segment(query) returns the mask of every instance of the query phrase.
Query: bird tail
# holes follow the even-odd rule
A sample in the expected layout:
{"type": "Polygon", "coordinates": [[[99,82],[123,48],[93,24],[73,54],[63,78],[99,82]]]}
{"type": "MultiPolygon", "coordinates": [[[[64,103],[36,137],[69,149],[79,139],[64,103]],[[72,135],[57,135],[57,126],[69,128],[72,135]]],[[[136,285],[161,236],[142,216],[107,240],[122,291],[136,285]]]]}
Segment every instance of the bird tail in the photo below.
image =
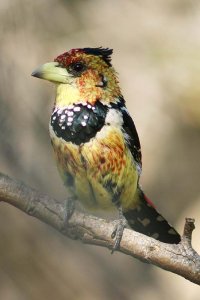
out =
{"type": "Polygon", "coordinates": [[[138,192],[139,200],[138,204],[135,208],[127,210],[128,211],[123,212],[124,217],[126,218],[130,227],[136,231],[144,234],[154,238],[162,242],[172,244],[177,244],[182,240],[178,232],[164,219],[162,215],[159,214],[153,204],[145,195],[142,190],[138,188],[138,192]]]}

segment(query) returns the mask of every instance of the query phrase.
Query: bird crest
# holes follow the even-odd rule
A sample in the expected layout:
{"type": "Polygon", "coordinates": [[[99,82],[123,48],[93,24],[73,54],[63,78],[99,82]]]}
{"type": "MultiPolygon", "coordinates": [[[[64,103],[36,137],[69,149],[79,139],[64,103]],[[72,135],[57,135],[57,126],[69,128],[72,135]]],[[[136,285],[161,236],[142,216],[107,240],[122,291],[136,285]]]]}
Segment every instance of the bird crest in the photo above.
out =
{"type": "Polygon", "coordinates": [[[83,48],[82,51],[86,54],[92,55],[99,56],[110,66],[111,66],[111,56],[113,52],[113,49],[99,47],[97,48],[83,48]]]}
{"type": "Polygon", "coordinates": [[[82,54],[98,56],[99,57],[110,67],[111,65],[111,56],[113,52],[113,50],[112,49],[99,47],[97,48],[93,48],[85,47],[87,48],[83,48],[71,49],[71,50],[60,55],[56,58],[53,60],[60,63],[64,66],[66,66],[70,64],[71,63],[75,62],[79,59],[82,54]]]}

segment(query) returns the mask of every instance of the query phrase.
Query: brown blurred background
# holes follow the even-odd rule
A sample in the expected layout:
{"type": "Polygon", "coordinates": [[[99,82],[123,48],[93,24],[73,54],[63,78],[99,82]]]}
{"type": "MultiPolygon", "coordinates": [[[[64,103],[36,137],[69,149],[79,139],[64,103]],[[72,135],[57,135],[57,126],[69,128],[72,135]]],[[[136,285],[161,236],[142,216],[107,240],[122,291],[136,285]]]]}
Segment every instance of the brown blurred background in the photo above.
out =
{"type": "MultiPolygon", "coordinates": [[[[110,47],[114,49],[113,63],[118,71],[122,89],[127,105],[136,124],[140,136],[143,152],[143,188],[165,216],[182,232],[185,216],[197,218],[193,244],[200,252],[200,183],[200,162],[199,158],[200,136],[200,2],[185,0],[142,0],[79,1],[49,0],[0,0],[0,171],[20,180],[60,200],[65,199],[65,190],[57,172],[48,135],[48,123],[55,91],[51,85],[31,77],[32,70],[42,63],[50,61],[59,54],[71,48],[82,47],[110,47]]],[[[125,299],[172,300],[179,299],[199,300],[200,288],[182,278],[118,253],[111,255],[108,250],[84,245],[75,241],[70,241],[46,225],[5,204],[0,204],[0,299],[8,300],[63,299],[75,300],[125,299]]]]}

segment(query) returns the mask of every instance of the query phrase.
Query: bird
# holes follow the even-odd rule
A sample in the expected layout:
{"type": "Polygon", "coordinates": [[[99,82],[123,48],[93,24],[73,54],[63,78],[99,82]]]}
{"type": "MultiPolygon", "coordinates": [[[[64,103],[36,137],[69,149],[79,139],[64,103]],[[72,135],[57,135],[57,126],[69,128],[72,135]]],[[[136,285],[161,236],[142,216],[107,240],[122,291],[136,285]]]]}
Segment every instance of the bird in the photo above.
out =
{"type": "Polygon", "coordinates": [[[74,211],[76,200],[80,201],[87,210],[92,212],[99,211],[118,211],[118,219],[111,236],[114,240],[112,253],[119,248],[125,226],[127,226],[136,231],[165,243],[178,244],[181,240],[180,235],[157,210],[153,203],[144,193],[139,182],[142,169],[142,158],[140,142],[134,122],[129,113],[119,85],[118,75],[111,63],[112,49],[100,47],[94,48],[87,47],[72,49],[57,56],[53,61],[45,63],[34,70],[32,76],[52,82],[56,88],[56,94],[49,125],[50,136],[59,172],[64,183],[71,195],[66,210],[67,220],[74,211]]]}

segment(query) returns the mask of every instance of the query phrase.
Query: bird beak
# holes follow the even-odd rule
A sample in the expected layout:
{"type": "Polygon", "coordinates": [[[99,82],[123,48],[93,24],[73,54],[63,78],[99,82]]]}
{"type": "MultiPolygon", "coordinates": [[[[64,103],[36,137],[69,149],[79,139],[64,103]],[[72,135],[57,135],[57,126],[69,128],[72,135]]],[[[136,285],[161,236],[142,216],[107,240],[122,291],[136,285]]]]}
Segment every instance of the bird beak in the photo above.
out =
{"type": "Polygon", "coordinates": [[[58,62],[48,62],[50,63],[46,63],[40,66],[35,70],[33,71],[31,75],[35,77],[39,78],[53,82],[62,83],[70,83],[70,75],[65,68],[60,67],[58,62]]]}

